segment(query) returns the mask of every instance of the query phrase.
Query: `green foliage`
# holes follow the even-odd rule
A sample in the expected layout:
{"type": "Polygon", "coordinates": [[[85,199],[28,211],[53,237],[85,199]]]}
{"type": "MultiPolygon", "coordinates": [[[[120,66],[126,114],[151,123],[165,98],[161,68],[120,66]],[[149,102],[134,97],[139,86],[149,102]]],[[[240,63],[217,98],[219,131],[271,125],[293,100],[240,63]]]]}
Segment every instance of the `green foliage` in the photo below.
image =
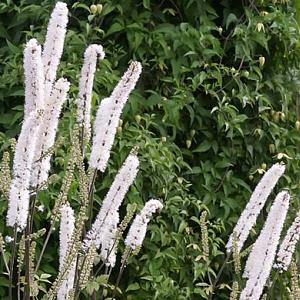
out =
{"type": "MultiPolygon", "coordinates": [[[[131,260],[125,271],[122,289],[122,299],[205,299],[225,255],[224,243],[265,167],[279,160],[287,162],[287,172],[280,187],[288,187],[293,195],[291,219],[299,206],[299,151],[297,145],[299,141],[299,65],[300,57],[298,4],[263,1],[216,1],[192,0],[162,1],[102,0],[102,13],[91,13],[90,6],[94,1],[68,2],[71,16],[60,74],[67,77],[73,85],[60,129],[63,136],[69,135],[77,89],[78,77],[84,48],[91,43],[101,43],[106,51],[106,58],[101,64],[96,76],[93,101],[94,107],[109,93],[132,57],[142,62],[144,69],[138,88],[131,96],[123,116],[124,121],[113,149],[112,162],[97,191],[96,201],[100,202],[118,168],[132,146],[138,145],[142,162],[140,174],[127,197],[128,203],[135,202],[141,204],[151,196],[158,195],[164,200],[165,207],[162,213],[150,227],[142,252],[131,260]],[[201,243],[200,216],[203,210],[208,210],[209,261],[204,261],[201,243]]],[[[22,118],[23,96],[22,43],[34,36],[42,43],[49,13],[55,1],[19,1],[5,0],[0,5],[0,121],[2,149],[7,147],[7,140],[17,134],[22,118]]],[[[48,194],[40,195],[47,211],[36,218],[42,223],[47,219],[59,187],[59,178],[48,194]]],[[[53,276],[56,272],[57,245],[50,245],[42,269],[53,276]]],[[[226,270],[221,280],[223,284],[218,291],[218,299],[228,299],[232,280],[233,267],[226,270]]],[[[54,169],[63,174],[68,148],[68,142],[55,154],[54,169]]],[[[283,297],[287,297],[287,276],[283,275],[275,289],[283,297]]],[[[97,278],[87,286],[87,294],[106,284],[105,278],[97,278]]],[[[2,275],[0,279],[0,296],[5,296],[6,277],[2,275]]],[[[0,213],[5,216],[5,200],[0,203],[0,213]]],[[[254,231],[249,243],[254,242],[254,231]]]]}

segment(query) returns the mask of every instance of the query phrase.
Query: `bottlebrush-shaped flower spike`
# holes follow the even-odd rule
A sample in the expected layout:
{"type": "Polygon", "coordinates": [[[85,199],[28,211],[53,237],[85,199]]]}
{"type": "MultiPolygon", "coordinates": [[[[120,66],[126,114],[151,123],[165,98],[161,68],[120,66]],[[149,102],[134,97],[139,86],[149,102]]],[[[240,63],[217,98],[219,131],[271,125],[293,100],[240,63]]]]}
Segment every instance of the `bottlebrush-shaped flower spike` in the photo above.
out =
{"type": "Polygon", "coordinates": [[[83,126],[83,136],[87,142],[90,140],[91,131],[90,124],[91,105],[92,95],[92,90],[97,60],[98,59],[102,60],[105,55],[102,46],[94,44],[87,47],[84,56],[84,63],[81,72],[80,80],[79,85],[79,92],[77,102],[77,120],[80,125],[83,126]]]}
{"type": "Polygon", "coordinates": [[[33,111],[37,109],[42,109],[44,104],[44,78],[43,65],[41,55],[41,46],[37,43],[36,39],[32,39],[28,41],[24,50],[24,64],[25,86],[25,105],[24,112],[25,116],[24,119],[33,111]]]}
{"type": "Polygon", "coordinates": [[[130,248],[134,251],[141,247],[146,234],[148,223],[150,222],[152,215],[163,208],[163,204],[158,200],[152,199],[146,203],[144,207],[141,211],[135,218],[130,228],[126,238],[125,241],[125,245],[130,248]]]}
{"type": "Polygon", "coordinates": [[[247,260],[243,276],[244,277],[248,278],[246,285],[240,296],[240,300],[244,300],[249,299],[253,300],[260,299],[263,289],[271,271],[282,229],[286,216],[289,204],[290,195],[286,191],[282,191],[277,196],[271,208],[264,226],[251,251],[247,260]]]}
{"type": "Polygon", "coordinates": [[[66,28],[68,20],[68,12],[67,5],[62,2],[57,2],[53,11],[51,15],[47,30],[47,32],[43,50],[42,57],[44,67],[45,89],[45,95],[46,99],[50,95],[52,90],[52,86],[56,78],[56,74],[57,70],[63,50],[65,36],[66,32],[66,28]]]}
{"type": "Polygon", "coordinates": [[[102,238],[107,226],[111,223],[110,217],[114,217],[119,216],[114,212],[117,212],[129,188],[133,182],[136,176],[138,171],[139,161],[137,155],[131,152],[126,159],[123,165],[116,176],[107,194],[103,201],[101,208],[92,227],[89,232],[88,232],[84,241],[84,248],[88,249],[92,242],[94,242],[97,249],[100,247],[103,241],[102,238]]]}
{"type": "Polygon", "coordinates": [[[26,226],[28,215],[30,195],[30,191],[29,189],[32,166],[38,131],[40,120],[40,111],[34,111],[28,115],[24,121],[16,146],[13,165],[13,178],[10,189],[8,202],[7,223],[8,226],[17,226],[19,230],[23,230],[26,226]]]}
{"type": "Polygon", "coordinates": [[[54,85],[52,93],[45,106],[44,112],[38,133],[38,138],[35,151],[33,169],[31,180],[31,185],[36,188],[46,181],[48,177],[48,173],[50,169],[50,163],[51,155],[45,155],[49,149],[54,145],[55,139],[59,118],[63,104],[67,97],[67,93],[69,89],[70,84],[65,78],[61,78],[54,85]]]}
{"type": "Polygon", "coordinates": [[[138,62],[132,62],[127,70],[113,91],[109,98],[103,99],[98,109],[94,125],[94,132],[93,141],[90,158],[90,166],[104,172],[110,155],[110,151],[113,144],[119,120],[121,113],[130,93],[134,88],[141,73],[141,64],[138,62]]]}
{"type": "Polygon", "coordinates": [[[288,230],[286,235],[280,246],[279,250],[276,257],[276,262],[274,266],[274,267],[279,269],[280,271],[284,270],[286,271],[291,263],[293,254],[295,250],[296,245],[300,237],[300,212],[298,212],[297,216],[288,230]]]}
{"type": "MultiPolygon", "coordinates": [[[[60,209],[61,216],[60,231],[60,236],[59,267],[59,271],[61,271],[63,267],[69,244],[74,230],[75,222],[74,211],[67,202],[60,209]]],[[[73,288],[75,276],[75,260],[71,267],[61,285],[57,293],[57,300],[65,300],[69,299],[68,295],[70,290],[74,289],[73,288]]]]}
{"type": "MultiPolygon", "coordinates": [[[[271,192],[279,179],[285,171],[285,165],[280,163],[276,163],[266,172],[256,187],[238,221],[233,231],[236,234],[238,252],[242,249],[243,245],[247,238],[251,229],[254,225],[258,216],[266,201],[271,192]]],[[[228,252],[231,252],[233,235],[232,233],[226,246],[228,252]]]]}
{"type": "Polygon", "coordinates": [[[115,266],[116,258],[116,236],[118,227],[119,219],[119,212],[115,210],[112,214],[107,217],[107,221],[104,222],[106,226],[103,226],[103,230],[101,236],[101,247],[100,256],[107,266],[113,267],[115,266]]]}

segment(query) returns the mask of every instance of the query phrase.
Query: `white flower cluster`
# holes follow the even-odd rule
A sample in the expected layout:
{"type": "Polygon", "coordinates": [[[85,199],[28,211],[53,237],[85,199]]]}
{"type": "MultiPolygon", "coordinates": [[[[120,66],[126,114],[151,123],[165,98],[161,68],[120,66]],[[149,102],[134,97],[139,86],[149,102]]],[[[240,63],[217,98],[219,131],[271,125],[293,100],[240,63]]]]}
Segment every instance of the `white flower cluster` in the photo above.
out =
{"type": "Polygon", "coordinates": [[[90,166],[103,172],[105,171],[110,154],[110,151],[113,144],[120,116],[122,112],[123,108],[127,101],[130,93],[134,88],[141,73],[142,68],[140,62],[132,62],[127,70],[113,91],[110,97],[103,99],[98,109],[94,125],[94,132],[93,141],[90,158],[90,166]]]}
{"type": "Polygon", "coordinates": [[[101,248],[104,251],[106,251],[107,245],[112,245],[111,239],[115,239],[114,233],[117,225],[119,221],[119,215],[118,211],[121,204],[129,188],[132,184],[137,175],[139,164],[138,158],[136,154],[130,153],[115,178],[106,196],[103,201],[101,208],[91,229],[87,234],[83,244],[84,244],[84,249],[88,249],[93,241],[97,249],[101,248]]]}
{"type": "MultiPolygon", "coordinates": [[[[68,250],[68,246],[69,246],[72,234],[73,234],[75,221],[74,214],[73,210],[67,202],[66,204],[62,205],[60,209],[61,216],[60,229],[60,237],[59,270],[61,271],[63,267],[66,254],[68,250]]],[[[61,285],[57,293],[57,300],[65,300],[69,299],[68,295],[70,290],[72,290],[74,284],[75,274],[75,260],[66,276],[61,285]]]]}
{"type": "Polygon", "coordinates": [[[41,55],[41,46],[38,44],[36,39],[32,39],[28,41],[24,50],[24,63],[25,85],[25,105],[24,110],[25,120],[29,115],[29,114],[37,109],[42,109],[44,102],[44,80],[43,65],[41,55]]]}
{"type": "Polygon", "coordinates": [[[148,224],[151,219],[152,215],[163,208],[163,204],[158,200],[154,199],[151,199],[146,203],[144,207],[141,211],[135,218],[130,228],[126,238],[125,240],[125,244],[126,246],[131,248],[133,251],[142,245],[144,239],[146,235],[147,229],[148,224]]]}
{"type": "Polygon", "coordinates": [[[66,98],[69,85],[65,79],[61,79],[54,83],[57,69],[63,49],[63,43],[68,19],[67,15],[68,11],[65,3],[58,2],[51,16],[43,51],[41,54],[41,47],[35,39],[31,39],[26,45],[24,53],[25,95],[25,109],[24,122],[17,142],[13,170],[13,179],[11,184],[7,217],[7,226],[17,226],[19,230],[23,230],[26,226],[28,215],[30,195],[30,186],[35,187],[47,178],[50,165],[50,157],[44,157],[45,152],[54,145],[55,134],[62,104],[66,98]],[[41,176],[41,180],[37,179],[41,176]]]}
{"type": "Polygon", "coordinates": [[[44,110],[44,115],[39,127],[38,134],[38,138],[37,143],[35,148],[34,161],[33,168],[31,176],[31,186],[36,187],[40,186],[46,181],[48,177],[48,173],[50,169],[50,162],[51,156],[46,154],[49,148],[50,148],[54,145],[56,133],[57,128],[60,114],[62,109],[63,104],[67,98],[67,94],[70,86],[69,82],[66,79],[62,78],[55,82],[51,95],[45,105],[44,110]]]}
{"type": "Polygon", "coordinates": [[[16,225],[18,230],[22,230],[26,227],[28,215],[30,196],[30,189],[29,191],[31,170],[33,161],[35,145],[36,145],[38,127],[40,120],[40,113],[34,110],[24,121],[16,146],[13,164],[13,179],[10,187],[7,216],[7,225],[12,227],[16,225]]]}
{"type": "Polygon", "coordinates": [[[84,57],[84,63],[81,72],[80,80],[79,85],[79,92],[77,102],[77,108],[78,106],[77,115],[77,120],[80,125],[83,126],[83,134],[85,138],[89,141],[91,133],[90,122],[91,106],[92,94],[92,90],[94,78],[95,70],[96,72],[96,67],[97,59],[103,60],[105,55],[102,46],[93,44],[88,46],[85,52],[84,57]]]}
{"type": "Polygon", "coordinates": [[[107,266],[114,267],[116,262],[116,236],[118,227],[119,219],[119,213],[118,211],[114,211],[108,215],[107,220],[104,224],[102,232],[100,256],[107,266]]]}
{"type": "Polygon", "coordinates": [[[45,41],[42,54],[42,59],[44,67],[45,90],[45,96],[46,98],[50,96],[52,90],[52,86],[56,78],[56,74],[59,63],[62,55],[65,37],[66,32],[66,28],[68,21],[68,9],[66,4],[62,2],[57,2],[53,11],[50,18],[49,22],[45,41]]]}
{"type": "Polygon", "coordinates": [[[296,245],[300,237],[300,212],[298,212],[297,216],[288,230],[286,235],[280,246],[279,250],[276,257],[276,262],[273,266],[281,271],[284,270],[286,271],[288,268],[291,262],[293,254],[295,250],[296,245]]]}
{"type": "MultiPolygon", "coordinates": [[[[280,163],[276,163],[266,172],[256,187],[238,221],[233,231],[235,233],[237,240],[237,247],[239,252],[241,250],[248,236],[251,229],[256,222],[257,218],[267,199],[279,179],[283,174],[285,170],[285,165],[280,163]]],[[[230,252],[232,249],[233,234],[232,233],[226,246],[228,252],[230,252]]]]}
{"type": "Polygon", "coordinates": [[[251,251],[247,260],[243,276],[244,277],[248,278],[246,285],[240,296],[240,300],[258,300],[262,293],[265,284],[268,278],[272,268],[278,243],[289,205],[290,196],[287,191],[282,191],[277,196],[271,208],[264,226],[251,251]]]}

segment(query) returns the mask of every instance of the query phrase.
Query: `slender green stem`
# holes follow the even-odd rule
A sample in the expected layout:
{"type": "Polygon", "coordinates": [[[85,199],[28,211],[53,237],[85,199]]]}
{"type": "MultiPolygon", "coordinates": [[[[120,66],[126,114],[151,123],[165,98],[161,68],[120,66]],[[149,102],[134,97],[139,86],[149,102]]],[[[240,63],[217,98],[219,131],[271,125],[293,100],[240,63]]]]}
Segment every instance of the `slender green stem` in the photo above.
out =
{"type": "MultiPolygon", "coordinates": [[[[112,267],[107,267],[106,265],[104,274],[109,276],[107,276],[107,281],[109,281],[109,277],[110,277],[112,271],[112,267]]],[[[105,296],[104,292],[104,288],[103,287],[101,291],[100,289],[100,296],[99,300],[103,300],[105,296]]]]}
{"type": "Polygon", "coordinates": [[[271,300],[271,299],[275,299],[274,294],[274,290],[275,284],[277,280],[279,274],[279,270],[277,268],[275,275],[274,275],[271,287],[270,286],[267,298],[271,300]]]}
{"type": "Polygon", "coordinates": [[[35,197],[31,197],[33,198],[31,202],[30,214],[29,215],[30,220],[29,225],[29,234],[33,233],[32,232],[34,219],[35,206],[37,198],[37,195],[33,196],[35,197]]]}
{"type": "Polygon", "coordinates": [[[13,244],[12,249],[12,253],[10,262],[10,266],[9,283],[9,300],[13,300],[12,292],[13,288],[13,281],[14,267],[14,263],[16,251],[17,239],[17,225],[14,226],[13,244]]]}
{"type": "Polygon", "coordinates": [[[38,260],[35,268],[35,271],[36,273],[39,267],[45,250],[47,245],[52,232],[54,227],[54,222],[52,222],[47,234],[45,241],[44,241],[42,249],[38,260]]]}
{"type": "Polygon", "coordinates": [[[93,207],[93,198],[94,186],[97,175],[97,169],[95,169],[89,188],[88,200],[89,202],[89,213],[88,218],[89,222],[89,226],[90,228],[92,223],[93,207]]]}
{"type": "Polygon", "coordinates": [[[21,287],[20,286],[21,282],[20,278],[21,278],[20,270],[18,267],[18,275],[17,279],[18,277],[17,288],[17,299],[20,300],[21,298],[21,294],[20,296],[21,291],[21,287]]]}
{"type": "Polygon", "coordinates": [[[123,273],[127,260],[129,257],[131,253],[131,249],[127,254],[123,261],[117,278],[113,293],[112,299],[114,299],[116,295],[117,289],[118,287],[123,273]]]}
{"type": "Polygon", "coordinates": [[[29,214],[27,222],[27,226],[25,232],[25,258],[24,256],[25,264],[25,282],[24,291],[23,300],[30,300],[30,284],[31,286],[30,279],[30,228],[31,220],[32,216],[29,214]]]}
{"type": "Polygon", "coordinates": [[[212,285],[211,290],[209,295],[208,300],[211,300],[213,296],[214,292],[214,291],[219,280],[222,274],[224,269],[230,258],[231,254],[231,252],[230,252],[228,253],[227,254],[226,259],[224,261],[214,281],[212,285]]]}

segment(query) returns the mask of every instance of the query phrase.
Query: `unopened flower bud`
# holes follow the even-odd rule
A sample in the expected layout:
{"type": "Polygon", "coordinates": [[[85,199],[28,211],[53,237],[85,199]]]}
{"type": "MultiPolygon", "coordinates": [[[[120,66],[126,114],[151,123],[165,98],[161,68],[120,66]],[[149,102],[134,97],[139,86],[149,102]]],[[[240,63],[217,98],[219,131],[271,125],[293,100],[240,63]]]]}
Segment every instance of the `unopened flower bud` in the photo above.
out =
{"type": "Polygon", "coordinates": [[[184,183],[183,182],[183,178],[181,177],[177,177],[177,182],[180,184],[184,183]]]}
{"type": "Polygon", "coordinates": [[[97,13],[100,14],[101,14],[103,8],[102,4],[97,4],[97,13]]]}
{"type": "Polygon", "coordinates": [[[188,149],[191,147],[191,140],[186,140],[186,145],[188,149]]]}
{"type": "Polygon", "coordinates": [[[261,11],[260,14],[261,16],[265,16],[269,14],[267,11],[261,11]]]}
{"type": "Polygon", "coordinates": [[[122,127],[120,126],[118,126],[117,131],[119,134],[122,133],[122,127]]]}
{"type": "Polygon", "coordinates": [[[135,118],[136,122],[139,124],[141,120],[141,116],[140,115],[136,115],[135,118]]]}
{"type": "Polygon", "coordinates": [[[190,132],[191,138],[193,138],[196,132],[193,128],[190,132]]]}
{"type": "Polygon", "coordinates": [[[167,141],[165,140],[167,140],[165,136],[164,136],[160,138],[162,139],[161,140],[163,143],[167,141]]]}
{"type": "Polygon", "coordinates": [[[95,15],[97,12],[97,6],[93,4],[93,5],[90,6],[90,10],[93,15],[95,15]]]}
{"type": "Polygon", "coordinates": [[[246,71],[243,73],[246,78],[250,77],[249,76],[249,73],[250,72],[246,71]]]}
{"type": "Polygon", "coordinates": [[[259,63],[260,67],[263,67],[265,63],[265,58],[266,57],[263,56],[259,57],[259,63]]]}
{"type": "Polygon", "coordinates": [[[269,151],[271,154],[275,152],[275,145],[273,144],[269,144],[269,151]]]}
{"type": "Polygon", "coordinates": [[[297,120],[295,123],[295,127],[299,132],[300,128],[300,121],[297,120]]]}
{"type": "Polygon", "coordinates": [[[256,29],[259,33],[262,29],[263,33],[265,31],[264,26],[264,24],[260,22],[258,24],[257,22],[256,29]]]}

